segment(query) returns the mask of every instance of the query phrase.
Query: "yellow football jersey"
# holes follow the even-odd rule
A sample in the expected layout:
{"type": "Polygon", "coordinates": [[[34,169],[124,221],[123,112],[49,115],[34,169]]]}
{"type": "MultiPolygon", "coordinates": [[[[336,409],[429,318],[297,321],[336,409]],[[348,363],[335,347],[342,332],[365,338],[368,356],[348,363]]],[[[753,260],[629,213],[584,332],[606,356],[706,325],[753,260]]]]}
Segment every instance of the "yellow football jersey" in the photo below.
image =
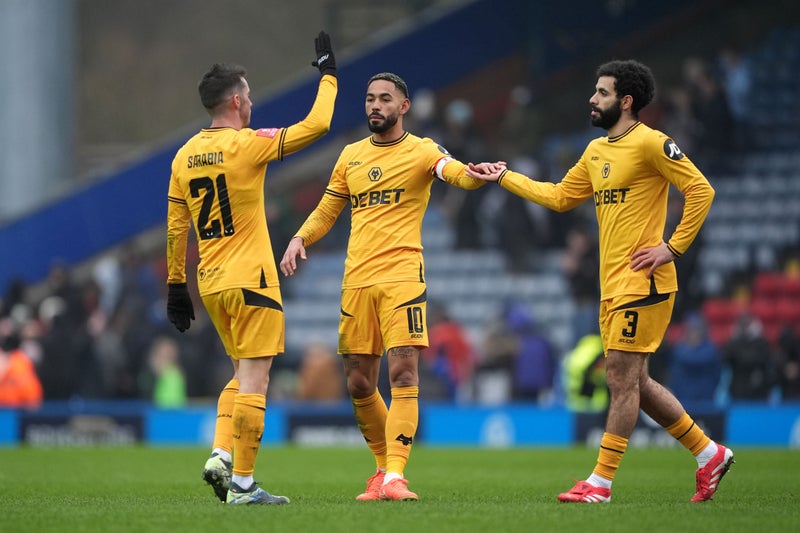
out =
{"type": "Polygon", "coordinates": [[[258,129],[204,128],[179,149],[173,161],[168,194],[167,241],[168,283],[180,283],[186,280],[185,268],[187,239],[190,223],[194,225],[198,241],[200,261],[197,274],[199,291],[202,296],[233,288],[262,288],[279,286],[279,280],[265,217],[264,184],[268,162],[278,160],[305,147],[321,137],[329,130],[337,91],[337,79],[327,74],[321,78],[318,93],[312,109],[304,120],[287,128],[266,128],[258,129]]]}
{"type": "Polygon", "coordinates": [[[351,208],[351,227],[342,288],[357,288],[385,282],[424,281],[424,267],[421,238],[422,222],[429,200],[433,179],[437,178],[465,189],[475,189],[482,186],[484,182],[470,178],[465,173],[466,166],[451,157],[447,151],[429,138],[421,138],[406,132],[400,139],[387,143],[376,142],[371,136],[345,147],[336,164],[322,200],[296,234],[308,246],[320,239],[329,230],[344,207],[349,204],[351,208]]]}
{"type": "Polygon", "coordinates": [[[696,236],[711,206],[715,192],[703,175],[670,138],[638,121],[625,132],[615,137],[601,137],[591,141],[578,161],[558,184],[534,181],[523,175],[509,171],[503,173],[499,181],[502,187],[522,197],[558,211],[566,211],[589,199],[595,202],[599,233],[601,298],[605,300],[622,295],[664,294],[678,289],[675,265],[671,262],[657,268],[652,279],[646,279],[647,269],[636,271],[630,269],[631,255],[638,249],[655,246],[664,241],[669,185],[673,185],[684,195],[685,203],[682,219],[666,243],[677,257],[684,253],[696,236]]]}

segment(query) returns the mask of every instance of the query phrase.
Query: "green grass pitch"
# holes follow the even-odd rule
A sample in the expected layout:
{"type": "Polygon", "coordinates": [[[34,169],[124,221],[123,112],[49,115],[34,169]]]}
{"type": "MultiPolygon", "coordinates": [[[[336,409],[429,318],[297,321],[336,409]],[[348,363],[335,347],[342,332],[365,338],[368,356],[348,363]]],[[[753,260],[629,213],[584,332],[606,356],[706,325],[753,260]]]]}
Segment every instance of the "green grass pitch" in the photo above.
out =
{"type": "Polygon", "coordinates": [[[195,448],[27,448],[0,448],[0,530],[11,532],[274,532],[485,532],[658,532],[723,531],[764,532],[797,531],[800,512],[800,451],[783,449],[735,449],[736,460],[713,501],[695,505],[689,502],[694,490],[694,461],[684,449],[629,449],[615,481],[611,505],[560,504],[555,495],[571,487],[574,478],[586,478],[594,464],[597,450],[579,447],[566,449],[508,449],[430,448],[416,445],[406,472],[410,488],[421,496],[418,502],[355,502],[374,466],[369,452],[364,448],[307,448],[262,446],[255,474],[266,490],[291,497],[291,505],[275,507],[228,507],[217,501],[200,476],[208,450],[195,448]]]}

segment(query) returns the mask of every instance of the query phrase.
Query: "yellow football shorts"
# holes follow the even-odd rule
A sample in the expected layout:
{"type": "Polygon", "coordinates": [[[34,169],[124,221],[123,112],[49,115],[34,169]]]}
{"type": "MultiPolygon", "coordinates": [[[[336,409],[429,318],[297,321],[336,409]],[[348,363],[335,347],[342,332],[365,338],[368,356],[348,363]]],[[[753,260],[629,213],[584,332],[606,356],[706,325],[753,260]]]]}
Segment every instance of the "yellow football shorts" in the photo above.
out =
{"type": "Polygon", "coordinates": [[[228,354],[235,359],[273,356],[284,352],[285,322],[280,291],[279,287],[263,289],[229,289],[213,294],[203,296],[203,302],[228,354]]]}
{"type": "Polygon", "coordinates": [[[602,301],[600,305],[599,316],[600,332],[605,352],[609,350],[616,350],[641,353],[652,353],[656,351],[663,339],[671,318],[675,297],[674,293],[660,295],[640,296],[625,296],[602,301]]]}
{"type": "Polygon", "coordinates": [[[343,355],[356,354],[365,354],[380,355],[386,350],[402,346],[413,346],[421,349],[428,346],[428,335],[426,323],[427,311],[426,284],[419,282],[397,282],[380,284],[362,288],[344,289],[342,294],[339,329],[339,340],[338,353],[343,355]]]}

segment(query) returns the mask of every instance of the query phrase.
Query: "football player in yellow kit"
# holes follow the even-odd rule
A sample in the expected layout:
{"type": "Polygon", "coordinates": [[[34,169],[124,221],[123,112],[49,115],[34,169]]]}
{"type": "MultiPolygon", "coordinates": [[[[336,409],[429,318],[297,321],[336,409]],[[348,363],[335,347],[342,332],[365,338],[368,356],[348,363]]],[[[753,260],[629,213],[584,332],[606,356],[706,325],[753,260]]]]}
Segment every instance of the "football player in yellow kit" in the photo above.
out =
{"type": "Polygon", "coordinates": [[[264,427],[266,396],[273,357],[284,351],[284,317],[278,276],[265,216],[264,185],[267,164],[302,149],[321,137],[329,130],[338,88],[335,61],[329,36],[321,31],[315,42],[316,60],[311,64],[319,68],[321,76],[315,102],[305,119],[291,126],[254,129],[249,128],[252,104],[245,70],[237,65],[215,64],[203,77],[199,85],[200,98],[211,117],[211,124],[192,137],[177,153],[173,161],[168,196],[167,233],[168,287],[167,316],[181,333],[189,328],[194,315],[193,305],[187,289],[185,266],[189,225],[193,224],[197,235],[200,260],[197,275],[200,296],[233,364],[234,374],[219,396],[213,451],[204,468],[203,477],[221,500],[230,504],[286,504],[289,498],[272,495],[257,486],[252,477],[264,427]]]}
{"type": "Polygon", "coordinates": [[[376,461],[376,473],[369,478],[365,492],[357,496],[357,500],[418,500],[417,494],[409,490],[403,474],[418,424],[419,364],[420,350],[428,346],[426,319],[426,285],[421,238],[422,221],[428,204],[433,180],[438,179],[465,189],[476,189],[484,183],[466,176],[466,167],[430,138],[420,138],[404,130],[403,118],[411,106],[407,84],[394,73],[378,73],[368,81],[365,104],[365,111],[371,136],[344,147],[335,165],[328,185],[320,202],[291,240],[280,264],[281,271],[289,277],[297,271],[297,256],[306,261],[306,249],[329,231],[345,206],[349,204],[351,211],[351,228],[343,277],[338,352],[342,355],[347,386],[358,425],[376,461]],[[381,356],[386,351],[392,400],[388,409],[377,388],[381,356]]]}
{"type": "Polygon", "coordinates": [[[469,176],[495,182],[512,193],[557,211],[567,211],[588,200],[594,200],[599,229],[601,302],[599,323],[606,359],[606,370],[611,399],[596,466],[589,477],[558,497],[561,502],[606,503],[611,501],[611,486],[641,409],[664,428],[697,458],[696,491],[691,502],[711,500],[723,476],[733,462],[733,451],[711,440],[689,415],[672,393],[649,376],[648,358],[660,344],[668,326],[678,285],[674,261],[685,252],[696,236],[712,204],[714,191],[706,178],[668,136],[639,122],[638,113],[654,97],[655,81],[649,68],[635,60],[609,62],[598,67],[595,91],[589,100],[593,125],[606,129],[609,135],[592,140],[576,164],[567,173],[560,183],[538,182],[504,168],[505,163],[470,167],[469,176]],[[668,240],[664,241],[668,193],[671,184],[686,198],[681,220],[668,240]]]}

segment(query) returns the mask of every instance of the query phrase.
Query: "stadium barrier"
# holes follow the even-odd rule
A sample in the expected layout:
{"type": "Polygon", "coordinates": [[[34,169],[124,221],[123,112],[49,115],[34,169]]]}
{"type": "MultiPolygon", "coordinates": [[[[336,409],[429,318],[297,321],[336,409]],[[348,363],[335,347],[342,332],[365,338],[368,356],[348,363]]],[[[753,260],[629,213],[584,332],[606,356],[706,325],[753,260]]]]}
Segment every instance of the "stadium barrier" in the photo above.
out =
{"type": "MultiPolygon", "coordinates": [[[[48,402],[36,411],[0,409],[0,446],[89,446],[98,445],[121,446],[139,444],[158,446],[193,446],[211,445],[216,417],[215,405],[210,403],[178,409],[159,409],[145,402],[78,401],[74,402],[48,402]]],[[[564,408],[541,408],[533,405],[513,404],[498,406],[457,406],[449,404],[423,403],[420,407],[420,422],[416,442],[430,446],[460,446],[498,448],[546,446],[553,447],[581,444],[597,446],[603,431],[604,414],[572,413],[564,408]]],[[[267,409],[265,431],[262,442],[273,445],[290,444],[304,446],[361,446],[364,442],[353,420],[350,403],[322,404],[287,402],[272,402],[267,409]]],[[[696,421],[714,438],[733,445],[800,448],[800,404],[776,406],[741,404],[722,410],[693,413],[696,421]]],[[[631,438],[631,446],[676,446],[675,441],[651,420],[642,415],[631,438]]]]}

